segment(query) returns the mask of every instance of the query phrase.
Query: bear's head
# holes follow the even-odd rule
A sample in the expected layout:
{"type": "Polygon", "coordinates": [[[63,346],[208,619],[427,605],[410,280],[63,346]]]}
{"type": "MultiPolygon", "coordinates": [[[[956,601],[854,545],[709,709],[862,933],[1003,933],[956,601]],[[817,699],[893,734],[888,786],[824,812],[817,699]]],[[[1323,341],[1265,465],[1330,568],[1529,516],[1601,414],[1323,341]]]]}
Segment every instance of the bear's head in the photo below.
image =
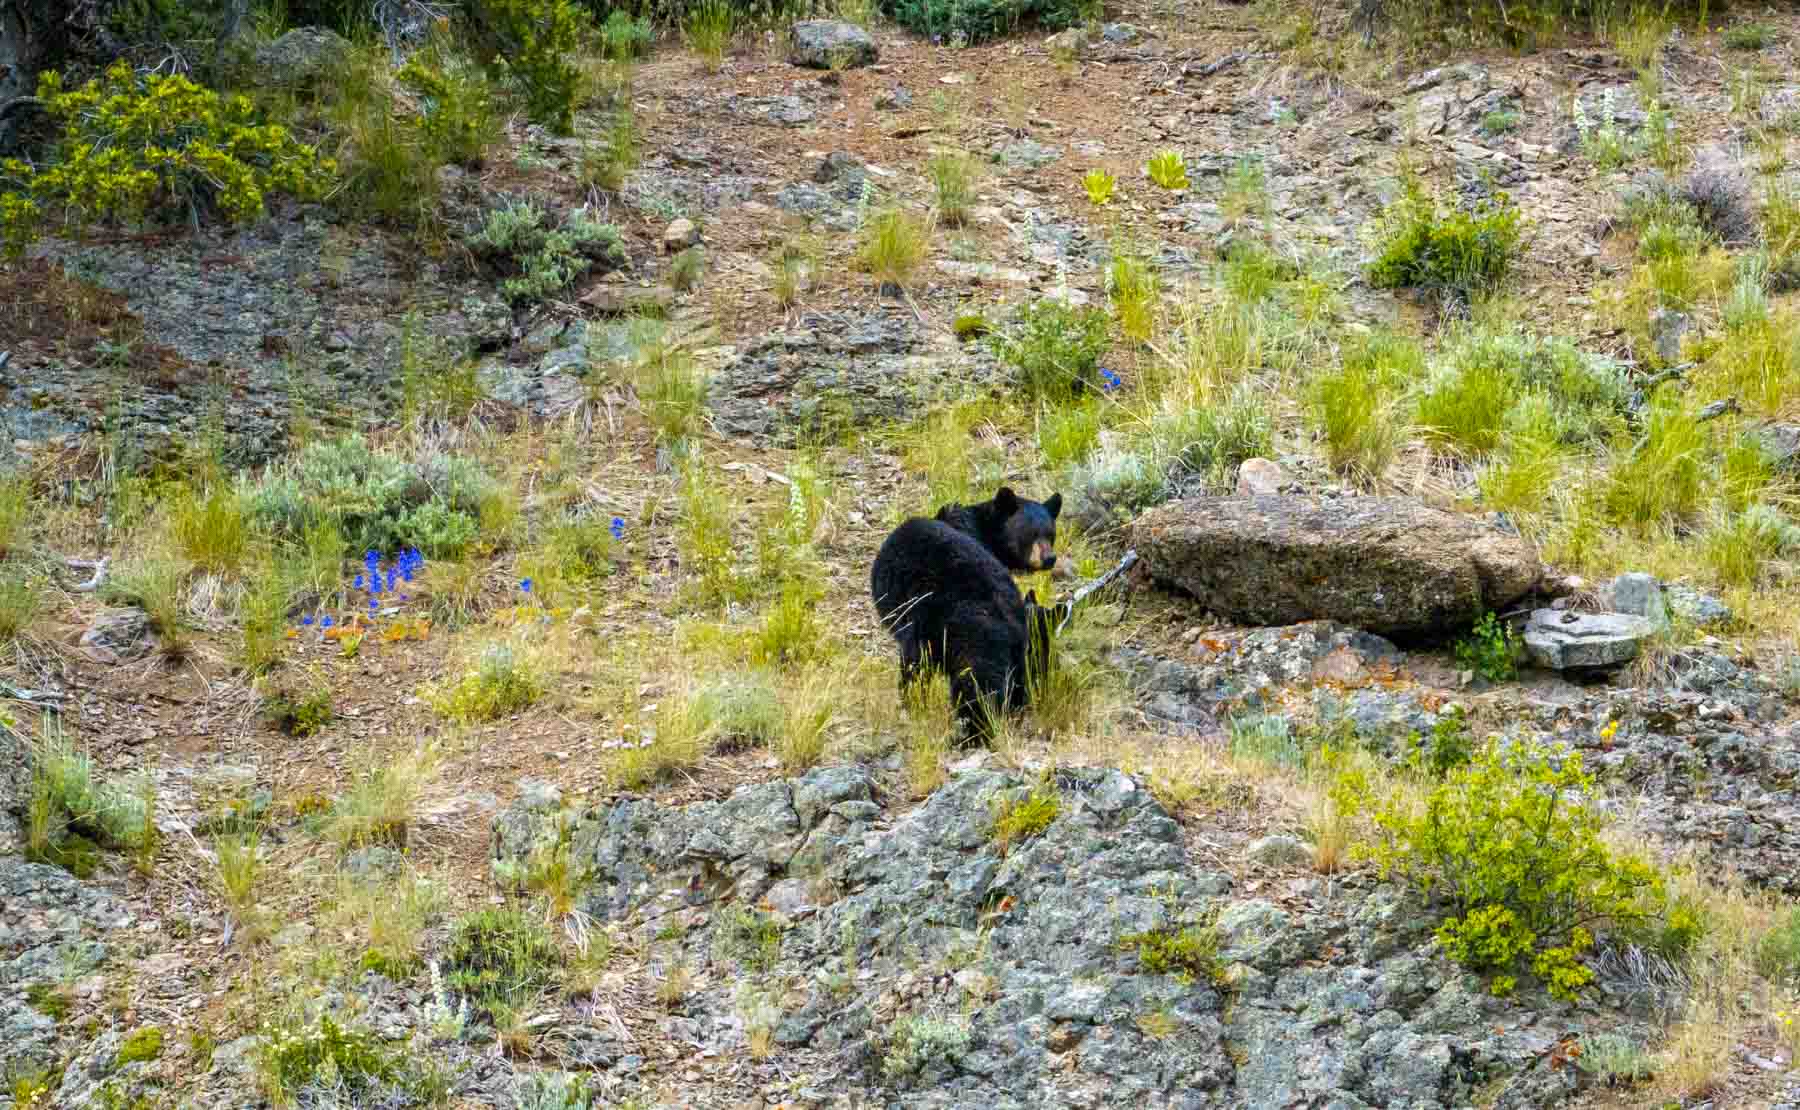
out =
{"type": "Polygon", "coordinates": [[[1054,493],[1042,503],[1019,497],[1010,487],[1001,487],[988,505],[980,507],[987,518],[983,530],[996,554],[1009,568],[1034,571],[1049,570],[1054,566],[1056,521],[1062,504],[1060,493],[1054,493]]]}

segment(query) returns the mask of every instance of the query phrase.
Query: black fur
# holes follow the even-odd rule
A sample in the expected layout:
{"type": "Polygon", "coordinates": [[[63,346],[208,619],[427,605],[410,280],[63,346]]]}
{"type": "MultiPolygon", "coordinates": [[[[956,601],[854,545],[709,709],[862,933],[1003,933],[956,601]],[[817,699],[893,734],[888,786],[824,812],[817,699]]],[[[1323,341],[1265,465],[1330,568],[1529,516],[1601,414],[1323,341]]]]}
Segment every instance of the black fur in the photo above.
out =
{"type": "Polygon", "coordinates": [[[990,501],[973,505],[948,504],[939,509],[935,519],[980,540],[1009,570],[1018,573],[1051,569],[1055,564],[1054,546],[1056,522],[1061,506],[1060,492],[1041,503],[1018,497],[1010,487],[1001,487],[990,501]],[[1041,558],[1034,562],[1033,548],[1041,544],[1041,558]]]}
{"type": "Polygon", "coordinates": [[[899,643],[903,689],[925,666],[944,671],[950,678],[952,699],[959,717],[981,735],[988,724],[980,703],[985,697],[995,713],[1021,709],[1030,701],[1026,672],[1029,652],[1047,659],[1052,611],[1039,608],[1035,596],[1022,597],[1005,564],[974,535],[937,520],[911,518],[894,531],[883,544],[871,570],[872,595],[883,624],[899,643]]]}

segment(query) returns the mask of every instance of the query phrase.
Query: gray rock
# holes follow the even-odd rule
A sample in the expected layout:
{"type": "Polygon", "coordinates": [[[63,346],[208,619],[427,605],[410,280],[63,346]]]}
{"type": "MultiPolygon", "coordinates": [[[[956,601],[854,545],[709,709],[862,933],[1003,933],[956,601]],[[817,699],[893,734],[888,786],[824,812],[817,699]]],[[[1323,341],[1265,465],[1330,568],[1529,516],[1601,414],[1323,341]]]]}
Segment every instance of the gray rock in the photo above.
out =
{"type": "Polygon", "coordinates": [[[1311,865],[1313,858],[1313,850],[1297,838],[1283,834],[1275,834],[1253,841],[1245,850],[1245,854],[1252,861],[1273,867],[1306,867],[1311,865]]]}
{"type": "Polygon", "coordinates": [[[642,286],[619,283],[600,283],[579,298],[582,305],[604,315],[663,314],[673,305],[674,291],[668,286],[642,286]]]}
{"type": "Polygon", "coordinates": [[[853,24],[827,20],[805,20],[792,24],[789,57],[790,64],[817,69],[852,68],[873,64],[878,58],[877,47],[867,32],[853,24]]]}
{"type": "Polygon", "coordinates": [[[1587,613],[1547,609],[1533,611],[1524,633],[1525,648],[1536,665],[1556,670],[1593,670],[1614,667],[1636,658],[1642,643],[1654,635],[1656,630],[1651,621],[1643,617],[1617,613],[1587,613]]]}
{"type": "Polygon", "coordinates": [[[1658,628],[1668,625],[1668,608],[1660,582],[1652,575],[1642,572],[1628,572],[1613,579],[1602,591],[1612,611],[1645,618],[1658,628]]]}
{"type": "Polygon", "coordinates": [[[1273,495],[1279,494],[1289,478],[1286,473],[1275,461],[1259,458],[1246,459],[1239,467],[1236,489],[1239,496],[1273,495]]]}
{"type": "Polygon", "coordinates": [[[1800,424],[1782,423],[1774,423],[1763,426],[1758,433],[1759,438],[1777,469],[1791,473],[1800,471],[1800,424]]]}
{"type": "Polygon", "coordinates": [[[115,608],[102,611],[81,635],[79,645],[85,654],[97,662],[115,664],[140,658],[148,654],[154,645],[148,616],[138,608],[115,608]]]}
{"type": "Polygon", "coordinates": [[[352,47],[346,39],[327,29],[316,27],[305,27],[288,31],[256,52],[255,59],[259,80],[271,84],[292,86],[310,84],[330,77],[348,60],[352,47]]]}
{"type": "Polygon", "coordinates": [[[1711,593],[1681,584],[1671,584],[1665,587],[1665,597],[1670,613],[1679,619],[1697,628],[1712,628],[1731,624],[1734,614],[1726,603],[1711,593]]]}
{"type": "Polygon", "coordinates": [[[1027,138],[1014,141],[1002,147],[996,156],[1000,164],[1013,168],[1036,169],[1057,161],[1063,156],[1060,149],[1049,147],[1027,138]]]}
{"type": "Polygon", "coordinates": [[[690,219],[680,218],[671,222],[664,231],[662,245],[665,253],[674,253],[695,245],[701,241],[701,234],[697,225],[690,219]]]}
{"type": "Polygon", "coordinates": [[[1396,498],[1357,497],[1328,500],[1296,496],[1199,498],[1166,504],[1143,515],[1130,528],[1132,541],[1154,579],[1192,595],[1205,610],[1245,623],[1277,625],[1316,619],[1334,620],[1382,634],[1427,632],[1466,624],[1521,597],[1535,585],[1540,568],[1521,539],[1464,517],[1396,498]]]}
{"type": "Polygon", "coordinates": [[[1678,311],[1660,309],[1652,313],[1650,320],[1651,339],[1658,356],[1665,365],[1675,365],[1680,361],[1683,340],[1692,327],[1691,317],[1678,311]]]}
{"type": "Polygon", "coordinates": [[[880,110],[895,111],[902,110],[912,107],[913,97],[909,90],[901,86],[897,86],[893,88],[877,94],[874,100],[874,107],[880,110]]]}

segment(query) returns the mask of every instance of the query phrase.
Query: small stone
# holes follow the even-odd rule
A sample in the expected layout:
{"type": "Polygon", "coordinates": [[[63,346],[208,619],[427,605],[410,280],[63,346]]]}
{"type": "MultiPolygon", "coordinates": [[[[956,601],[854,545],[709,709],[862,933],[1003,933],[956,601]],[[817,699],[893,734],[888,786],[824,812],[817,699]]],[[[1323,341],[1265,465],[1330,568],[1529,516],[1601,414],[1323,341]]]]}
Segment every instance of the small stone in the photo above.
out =
{"type": "Polygon", "coordinates": [[[308,84],[326,78],[348,59],[352,49],[351,42],[329,30],[315,27],[304,27],[288,31],[256,52],[255,63],[260,81],[266,84],[295,86],[308,84]]]}
{"type": "Polygon", "coordinates": [[[115,664],[140,658],[149,652],[152,646],[149,619],[143,611],[135,608],[117,608],[106,610],[99,614],[80,637],[79,644],[84,653],[98,663],[115,664]]]}
{"type": "Polygon", "coordinates": [[[1062,158],[1062,152],[1058,149],[1046,146],[1030,139],[1020,139],[1005,146],[998,152],[998,158],[1003,165],[1016,168],[1035,169],[1052,163],[1062,158]]]}
{"type": "Polygon", "coordinates": [[[1275,495],[1280,493],[1287,480],[1286,472],[1273,461],[1261,458],[1252,458],[1244,461],[1239,468],[1236,492],[1241,496],[1275,495]]]}
{"type": "Polygon", "coordinates": [[[701,242],[701,232],[692,220],[679,218],[670,223],[663,234],[662,245],[665,253],[676,253],[701,242]]]}
{"type": "Polygon", "coordinates": [[[1283,834],[1274,834],[1254,841],[1246,849],[1246,855],[1251,861],[1272,867],[1298,867],[1309,866],[1312,861],[1312,850],[1297,838],[1283,834]]]}
{"type": "Polygon", "coordinates": [[[876,109],[890,111],[903,110],[912,106],[913,100],[912,94],[905,87],[896,87],[877,94],[873,102],[876,109]]]}
{"type": "Polygon", "coordinates": [[[828,20],[797,21],[791,28],[790,64],[817,69],[851,68],[873,64],[878,58],[877,47],[867,32],[852,24],[828,20]]]}
{"type": "Polygon", "coordinates": [[[1637,657],[1643,642],[1655,634],[1656,628],[1647,618],[1621,613],[1585,613],[1540,609],[1533,612],[1524,632],[1525,647],[1534,662],[1547,669],[1585,671],[1616,667],[1637,657]]]}
{"type": "Polygon", "coordinates": [[[666,312],[674,300],[673,290],[666,286],[643,287],[605,284],[600,284],[581,298],[581,304],[603,314],[620,315],[649,312],[656,313],[666,312]]]}

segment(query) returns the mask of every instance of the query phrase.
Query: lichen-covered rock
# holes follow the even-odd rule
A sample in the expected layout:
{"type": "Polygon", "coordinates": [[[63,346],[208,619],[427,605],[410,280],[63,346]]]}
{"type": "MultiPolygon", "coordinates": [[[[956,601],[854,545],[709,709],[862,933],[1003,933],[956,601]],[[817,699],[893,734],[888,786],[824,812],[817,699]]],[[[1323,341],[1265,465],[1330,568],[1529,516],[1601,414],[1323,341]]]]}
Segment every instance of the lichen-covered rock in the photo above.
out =
{"type": "Polygon", "coordinates": [[[852,68],[873,64],[878,58],[878,49],[868,33],[854,24],[829,20],[803,20],[792,24],[789,58],[791,64],[815,69],[852,68]]]}
{"type": "Polygon", "coordinates": [[[1537,582],[1539,567],[1524,541],[1471,519],[1396,498],[1354,497],[1327,500],[1298,496],[1195,498],[1167,504],[1142,515],[1131,527],[1132,541],[1155,579],[1192,595],[1203,609],[1242,623],[1273,625],[1325,618],[1383,634],[1440,632],[1463,625],[1526,594],[1537,582]]]}
{"type": "Polygon", "coordinates": [[[328,29],[313,27],[304,27],[288,31],[256,52],[255,62],[259,78],[269,84],[282,85],[301,85],[313,83],[328,77],[348,60],[352,47],[347,40],[328,29]]]}

